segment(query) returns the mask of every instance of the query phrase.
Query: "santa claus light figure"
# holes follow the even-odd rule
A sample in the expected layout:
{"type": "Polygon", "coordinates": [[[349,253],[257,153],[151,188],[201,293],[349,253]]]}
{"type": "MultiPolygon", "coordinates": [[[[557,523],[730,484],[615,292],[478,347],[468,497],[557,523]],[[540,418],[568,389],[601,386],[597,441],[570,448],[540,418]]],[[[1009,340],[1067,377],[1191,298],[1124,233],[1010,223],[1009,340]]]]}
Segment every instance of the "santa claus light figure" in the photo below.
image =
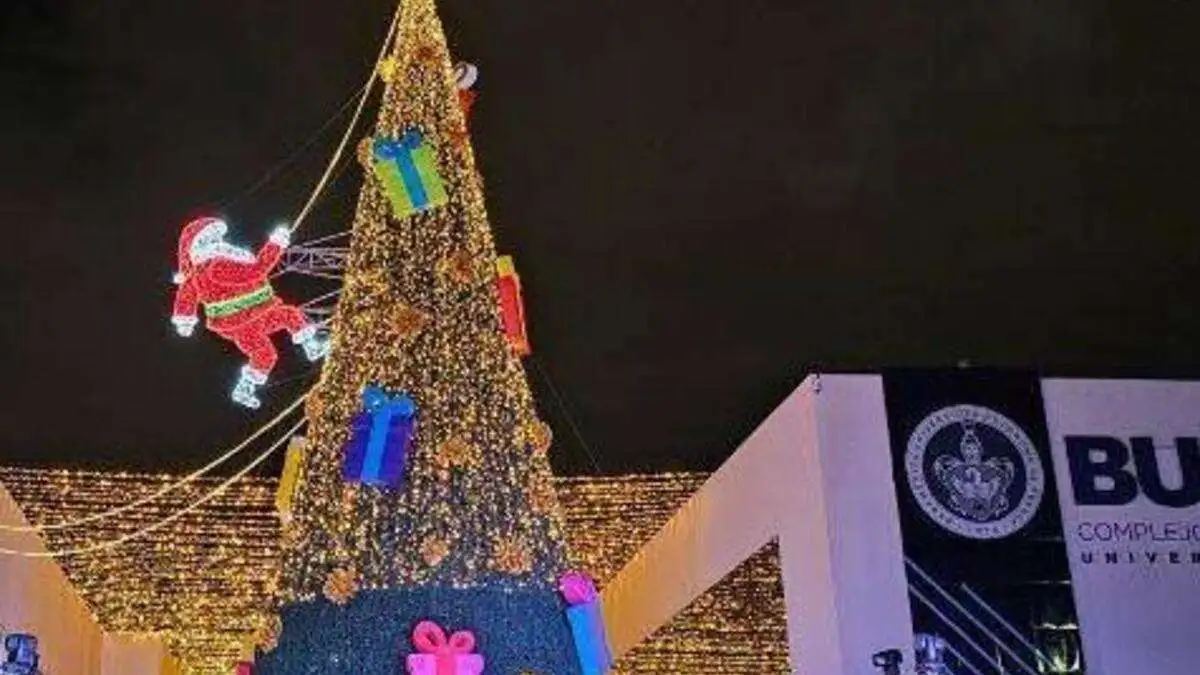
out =
{"type": "Polygon", "coordinates": [[[328,352],[328,341],[296,306],[286,304],[276,296],[269,282],[270,273],[279,262],[290,240],[290,229],[286,226],[277,227],[257,254],[226,242],[227,224],[219,218],[204,217],[188,222],[182,230],[178,245],[179,270],[175,276],[177,288],[171,321],[179,335],[190,336],[198,323],[197,309],[203,305],[208,329],[233,343],[248,359],[232,392],[232,400],[244,406],[257,409],[261,404],[255,390],[265,383],[279,357],[270,337],[278,331],[288,331],[293,342],[301,347],[310,361],[317,361],[328,352]]]}

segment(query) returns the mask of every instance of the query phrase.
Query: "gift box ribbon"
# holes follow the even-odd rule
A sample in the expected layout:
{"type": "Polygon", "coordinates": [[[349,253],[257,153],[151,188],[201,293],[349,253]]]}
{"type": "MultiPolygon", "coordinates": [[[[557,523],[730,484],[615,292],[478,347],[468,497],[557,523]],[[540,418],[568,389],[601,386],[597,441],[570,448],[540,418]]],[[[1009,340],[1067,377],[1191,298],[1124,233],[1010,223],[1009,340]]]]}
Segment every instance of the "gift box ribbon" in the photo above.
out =
{"type": "Polygon", "coordinates": [[[470,654],[475,647],[475,636],[471,631],[461,630],[454,633],[448,638],[442,627],[433,621],[422,621],[415,628],[413,634],[413,643],[417,650],[425,654],[441,656],[465,654],[470,654]]]}
{"type": "Polygon", "coordinates": [[[418,130],[408,130],[397,140],[376,139],[374,146],[374,153],[378,158],[394,162],[398,169],[406,192],[413,207],[419,210],[428,206],[430,200],[413,157],[413,152],[422,146],[423,136],[418,130]]]}
{"type": "Polygon", "coordinates": [[[372,385],[365,388],[363,394],[363,405],[366,412],[371,415],[371,426],[362,467],[362,476],[364,481],[377,480],[381,477],[388,431],[393,417],[411,418],[415,413],[415,405],[411,398],[403,394],[390,398],[382,388],[372,385]]]}

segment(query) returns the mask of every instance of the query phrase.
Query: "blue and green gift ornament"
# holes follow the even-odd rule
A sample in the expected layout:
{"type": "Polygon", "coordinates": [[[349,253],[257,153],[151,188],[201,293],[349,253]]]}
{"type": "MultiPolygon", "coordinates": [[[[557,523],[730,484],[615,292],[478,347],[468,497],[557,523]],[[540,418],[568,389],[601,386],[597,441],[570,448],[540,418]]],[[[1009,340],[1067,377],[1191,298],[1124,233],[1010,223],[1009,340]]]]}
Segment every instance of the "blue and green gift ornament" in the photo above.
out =
{"type": "Polygon", "coordinates": [[[398,137],[380,136],[364,139],[358,150],[359,160],[380,183],[391,204],[394,218],[399,219],[446,204],[449,198],[437,166],[437,159],[435,150],[422,131],[416,128],[408,128],[398,137]]]}

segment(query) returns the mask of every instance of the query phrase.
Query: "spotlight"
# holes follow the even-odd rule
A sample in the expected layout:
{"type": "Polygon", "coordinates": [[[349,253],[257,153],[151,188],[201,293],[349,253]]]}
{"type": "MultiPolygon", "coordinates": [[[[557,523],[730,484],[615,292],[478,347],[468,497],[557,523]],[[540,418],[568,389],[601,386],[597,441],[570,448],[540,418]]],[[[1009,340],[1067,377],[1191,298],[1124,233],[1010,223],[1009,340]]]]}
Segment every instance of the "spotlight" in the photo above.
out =
{"type": "Polygon", "coordinates": [[[872,663],[875,667],[880,669],[884,675],[900,675],[900,666],[903,661],[903,656],[900,650],[894,649],[883,650],[872,655],[872,663]]]}

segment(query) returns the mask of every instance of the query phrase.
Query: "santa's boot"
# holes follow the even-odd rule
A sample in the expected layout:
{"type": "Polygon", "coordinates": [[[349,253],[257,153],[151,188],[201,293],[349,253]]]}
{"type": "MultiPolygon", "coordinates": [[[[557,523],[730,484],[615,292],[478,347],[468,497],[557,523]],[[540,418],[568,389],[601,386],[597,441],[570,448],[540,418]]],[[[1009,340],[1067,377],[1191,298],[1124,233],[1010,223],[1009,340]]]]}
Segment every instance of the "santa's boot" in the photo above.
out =
{"type": "Polygon", "coordinates": [[[292,339],[294,343],[300,345],[303,349],[308,360],[314,362],[326,356],[330,348],[328,337],[318,331],[316,326],[310,324],[293,334],[292,339]]]}
{"type": "Polygon", "coordinates": [[[247,365],[242,368],[240,377],[231,394],[232,399],[237,403],[251,409],[258,409],[262,403],[255,394],[257,388],[266,382],[268,375],[247,365]]]}

